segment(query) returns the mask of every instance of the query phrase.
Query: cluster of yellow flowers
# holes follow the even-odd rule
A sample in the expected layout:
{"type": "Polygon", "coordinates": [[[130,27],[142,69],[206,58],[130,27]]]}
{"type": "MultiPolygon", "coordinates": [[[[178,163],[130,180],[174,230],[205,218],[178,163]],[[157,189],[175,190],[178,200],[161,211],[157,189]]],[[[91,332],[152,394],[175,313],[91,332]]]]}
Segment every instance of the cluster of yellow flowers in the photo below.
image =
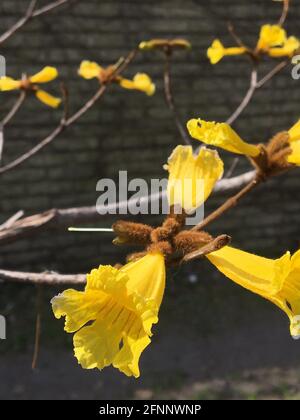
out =
{"type": "MultiPolygon", "coordinates": [[[[128,376],[140,377],[139,360],[144,349],[150,344],[153,324],[157,323],[165,288],[167,255],[163,247],[148,247],[144,255],[119,268],[103,265],[87,274],[87,283],[84,291],[68,289],[51,300],[55,318],[65,317],[65,332],[74,333],[73,341],[76,358],[83,368],[89,369],[96,368],[100,369],[112,365],[128,376]]],[[[207,253],[206,258],[221,272],[231,280],[273,302],[289,316],[291,336],[300,339],[300,250],[291,256],[289,252],[275,260],[262,257],[226,245],[216,251],[207,253]]],[[[180,206],[187,215],[201,205],[210,195],[217,181],[222,177],[224,165],[217,152],[202,146],[195,155],[191,146],[177,146],[164,167],[169,172],[168,195],[170,207],[180,206]],[[200,181],[204,185],[202,197],[195,190],[200,181]]],[[[254,145],[246,142],[226,123],[207,122],[199,118],[188,121],[187,128],[192,138],[212,146],[219,147],[231,152],[247,156],[259,167],[259,157],[264,155],[265,166],[262,170],[283,168],[300,165],[300,120],[280,137],[275,146],[271,142],[267,145],[254,145]]],[[[300,47],[299,39],[287,36],[285,30],[277,25],[264,25],[261,29],[259,39],[254,50],[242,46],[225,48],[219,40],[215,40],[207,53],[212,64],[219,62],[225,55],[251,54],[258,57],[264,53],[272,57],[292,56],[300,47]]],[[[146,73],[137,73],[131,81],[116,74],[116,66],[102,67],[95,62],[82,61],[78,73],[87,80],[95,78],[102,84],[113,82],[126,89],[134,89],[153,95],[156,87],[146,73]]],[[[54,67],[46,67],[37,74],[17,80],[7,77],[0,78],[0,91],[22,89],[33,92],[39,100],[51,107],[57,107],[61,100],[40,89],[39,85],[53,80],[59,75],[54,67]]],[[[190,44],[184,40],[168,40],[156,39],[139,44],[142,50],[158,49],[168,52],[173,49],[190,49],[190,44]]]]}
{"type": "MultiPolygon", "coordinates": [[[[66,316],[65,329],[68,333],[75,332],[74,339],[75,355],[82,367],[89,369],[94,368],[102,368],[112,365],[128,376],[139,376],[139,359],[142,352],[150,342],[152,324],[157,323],[159,310],[164,294],[166,275],[164,253],[157,250],[147,252],[145,256],[118,269],[111,266],[102,266],[93,270],[87,277],[87,284],[84,292],[68,289],[52,299],[54,315],[58,318],[66,316]]],[[[300,250],[292,256],[288,252],[278,259],[268,259],[228,246],[224,247],[207,255],[208,260],[221,272],[231,280],[271,301],[285,311],[290,320],[290,333],[295,338],[300,338],[300,250]]],[[[183,205],[186,213],[198,206],[208,198],[218,180],[223,176],[223,163],[216,151],[202,146],[195,157],[190,146],[177,146],[165,166],[169,173],[168,197],[170,205],[183,205]],[[198,197],[193,186],[201,179],[205,186],[202,201],[198,197]],[[190,189],[178,188],[188,179],[192,181],[190,189]]],[[[235,153],[241,153],[251,157],[260,153],[260,147],[246,143],[226,124],[207,123],[202,120],[191,119],[187,125],[192,137],[214,146],[218,146],[235,153]]],[[[289,130],[291,146],[295,145],[295,149],[290,153],[291,160],[300,164],[300,155],[296,156],[295,150],[300,146],[300,121],[289,130]]]]}
{"type": "MultiPolygon", "coordinates": [[[[24,91],[34,93],[37,98],[44,104],[53,108],[57,108],[61,104],[61,99],[54,96],[40,89],[39,85],[53,81],[58,77],[58,72],[55,67],[47,66],[33,76],[23,76],[22,79],[16,80],[10,77],[5,76],[0,78],[0,91],[24,90],[24,91]]],[[[149,95],[153,95],[155,92],[155,86],[150,77],[144,73],[137,73],[132,80],[126,79],[120,76],[113,77],[116,67],[114,66],[110,66],[105,69],[94,62],[84,61],[81,64],[78,72],[83,78],[88,79],[97,78],[100,83],[106,83],[110,78],[112,82],[117,83],[122,87],[126,89],[142,91],[149,95]]]]}
{"type": "Polygon", "coordinates": [[[250,54],[257,57],[261,55],[267,55],[271,57],[292,57],[300,47],[300,43],[299,39],[293,36],[288,37],[285,30],[281,26],[267,24],[262,26],[257,44],[253,50],[245,46],[232,47],[226,48],[219,39],[214,40],[212,44],[207,51],[207,55],[213,65],[217,63],[225,56],[229,56],[246,54],[250,54]]]}

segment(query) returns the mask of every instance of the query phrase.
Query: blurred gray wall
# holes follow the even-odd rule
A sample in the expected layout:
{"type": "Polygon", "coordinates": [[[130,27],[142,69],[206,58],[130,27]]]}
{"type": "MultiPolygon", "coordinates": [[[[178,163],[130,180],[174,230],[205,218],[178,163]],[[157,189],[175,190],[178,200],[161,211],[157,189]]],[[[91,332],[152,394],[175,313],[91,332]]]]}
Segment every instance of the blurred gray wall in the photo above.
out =
{"type": "MultiPolygon", "coordinates": [[[[246,42],[255,44],[260,25],[266,22],[276,22],[280,13],[280,3],[264,0],[157,1],[117,0],[87,0],[76,2],[69,7],[62,7],[51,13],[33,21],[2,46],[0,54],[6,56],[8,76],[18,77],[23,71],[31,75],[45,65],[57,66],[62,80],[66,80],[70,90],[70,107],[75,111],[97,88],[96,82],[80,79],[77,75],[78,66],[83,59],[95,60],[104,65],[112,64],[141,41],[156,37],[185,37],[193,44],[193,50],[176,54],[172,71],[176,100],[183,121],[196,116],[221,121],[226,119],[236,107],[247,89],[250,70],[248,60],[243,57],[226,58],[216,66],[211,66],[206,58],[206,49],[217,35],[227,45],[233,44],[226,27],[229,19],[246,42]]],[[[125,73],[129,78],[139,71],[149,73],[157,85],[157,93],[151,98],[138,92],[123,91],[116,86],[82,119],[37,155],[13,171],[0,177],[0,223],[22,208],[28,215],[54,207],[60,208],[95,204],[97,198],[96,183],[99,178],[108,177],[117,178],[119,170],[128,170],[130,178],[141,177],[147,178],[164,176],[162,167],[173,147],[181,142],[169,112],[165,105],[162,86],[163,61],[160,53],[141,54],[125,73]]],[[[250,251],[255,251],[271,256],[277,256],[287,249],[295,250],[299,245],[300,217],[299,171],[295,171],[265,185],[253,193],[239,206],[211,227],[212,233],[227,233],[232,235],[234,244],[250,251]]],[[[116,258],[110,235],[87,234],[72,234],[62,230],[42,233],[6,246],[1,246],[0,266],[4,268],[19,268],[25,270],[57,269],[67,273],[85,270],[102,262],[114,262],[116,258]]],[[[251,104],[234,126],[243,138],[262,143],[278,131],[289,128],[300,116],[299,96],[300,82],[293,80],[289,68],[257,93],[251,104]]],[[[5,132],[4,164],[30,148],[51,131],[60,118],[61,112],[49,109],[31,97],[5,132]]],[[[28,1],[2,0],[0,7],[0,26],[2,32],[13,23],[27,6],[28,1]]],[[[294,0],[286,29],[300,37],[299,20],[300,15],[299,0],[294,0]]],[[[15,95],[2,93],[0,97],[0,111],[4,115],[15,95]]],[[[240,158],[235,175],[249,168],[246,159],[240,158]]],[[[206,211],[215,207],[224,197],[217,196],[207,202],[206,211]]],[[[45,86],[52,93],[59,94],[59,82],[45,86]]],[[[229,169],[234,157],[222,153],[229,169]]],[[[262,76],[273,64],[267,62],[262,65],[262,76]]],[[[112,219],[100,219],[98,225],[108,226],[112,219]]],[[[119,259],[128,250],[117,250],[119,259]]],[[[40,0],[40,5],[48,3],[40,0]]]]}

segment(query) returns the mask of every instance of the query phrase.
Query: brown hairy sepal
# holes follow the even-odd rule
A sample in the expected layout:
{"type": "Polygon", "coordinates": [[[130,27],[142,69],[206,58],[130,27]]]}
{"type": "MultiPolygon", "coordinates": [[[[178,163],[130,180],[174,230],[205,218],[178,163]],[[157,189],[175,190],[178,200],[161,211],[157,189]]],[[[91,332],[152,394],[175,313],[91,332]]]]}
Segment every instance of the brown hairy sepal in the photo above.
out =
{"type": "Polygon", "coordinates": [[[116,245],[121,245],[126,244],[147,246],[151,241],[151,237],[152,227],[144,224],[124,221],[121,220],[116,222],[112,225],[112,229],[113,229],[117,236],[112,242],[116,245]]]}
{"type": "Polygon", "coordinates": [[[190,231],[182,231],[176,235],[174,239],[174,243],[175,249],[185,255],[196,250],[212,241],[213,240],[212,236],[208,233],[204,231],[196,232],[198,231],[190,231]]]}

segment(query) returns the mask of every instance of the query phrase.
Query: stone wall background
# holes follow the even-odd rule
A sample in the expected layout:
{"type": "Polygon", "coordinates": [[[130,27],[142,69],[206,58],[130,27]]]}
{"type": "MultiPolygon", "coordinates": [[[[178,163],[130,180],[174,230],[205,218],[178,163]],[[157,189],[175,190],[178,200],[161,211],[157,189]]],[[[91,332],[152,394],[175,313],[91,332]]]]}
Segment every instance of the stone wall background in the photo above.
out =
{"type": "MultiPolygon", "coordinates": [[[[245,40],[254,44],[261,24],[276,21],[280,13],[280,4],[269,0],[233,0],[187,1],[85,0],[68,7],[64,7],[31,22],[5,44],[1,51],[7,60],[7,74],[17,78],[22,72],[34,73],[47,64],[57,66],[63,79],[68,79],[71,105],[74,110],[95,91],[96,83],[77,78],[77,69],[81,59],[95,60],[104,65],[111,64],[142,40],[158,37],[184,37],[191,41],[193,47],[191,52],[176,54],[172,71],[178,107],[183,120],[201,115],[206,119],[224,120],[236,107],[247,88],[250,70],[246,58],[224,59],[218,66],[211,66],[205,56],[206,49],[216,35],[229,46],[232,42],[227,30],[226,21],[231,20],[245,40]]],[[[115,88],[79,122],[36,156],[15,170],[2,176],[0,183],[0,223],[21,208],[29,215],[54,207],[93,205],[98,197],[95,188],[97,180],[104,177],[117,178],[118,170],[128,170],[130,177],[163,177],[162,165],[173,148],[179,141],[177,132],[164,101],[162,86],[163,64],[159,53],[140,55],[125,73],[129,77],[140,71],[149,73],[157,85],[157,94],[150,98],[138,92],[130,92],[115,88]]],[[[232,234],[235,245],[271,256],[277,256],[287,249],[295,250],[299,245],[300,219],[299,170],[265,185],[251,195],[237,208],[212,226],[212,232],[232,234]]],[[[112,262],[124,255],[127,250],[116,250],[110,245],[111,235],[83,234],[72,234],[61,230],[41,234],[0,248],[0,267],[27,270],[59,270],[63,272],[85,271],[102,262],[112,262]]],[[[290,71],[286,70],[257,93],[251,104],[234,125],[243,138],[257,142],[264,141],[278,131],[288,128],[299,118],[299,82],[292,79],[290,71]]],[[[4,163],[28,149],[51,130],[60,117],[60,111],[54,111],[45,107],[32,97],[5,131],[4,163]]],[[[14,22],[29,3],[24,0],[2,0],[0,7],[0,25],[2,30],[14,22]]],[[[300,37],[298,24],[300,16],[299,0],[294,0],[286,29],[300,37]]],[[[4,113],[15,94],[1,94],[0,112],[4,113]]],[[[235,174],[241,173],[248,168],[247,160],[240,158],[235,174]]],[[[211,198],[206,208],[206,212],[226,197],[211,198]]],[[[59,93],[59,83],[46,86],[53,93],[59,93]]],[[[223,153],[228,168],[233,158],[223,153]]],[[[105,219],[100,225],[109,225],[109,220],[105,219]]],[[[269,69],[267,62],[262,68],[269,69]]],[[[48,3],[40,0],[41,5],[48,3]]]]}

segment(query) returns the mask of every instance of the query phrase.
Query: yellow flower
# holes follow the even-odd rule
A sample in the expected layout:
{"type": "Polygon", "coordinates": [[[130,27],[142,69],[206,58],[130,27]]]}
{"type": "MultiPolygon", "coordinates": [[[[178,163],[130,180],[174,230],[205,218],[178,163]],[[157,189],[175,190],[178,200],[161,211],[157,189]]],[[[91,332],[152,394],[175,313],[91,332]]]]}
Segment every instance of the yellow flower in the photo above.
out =
{"type": "Polygon", "coordinates": [[[55,318],[65,317],[65,331],[70,333],[75,332],[73,340],[75,355],[80,365],[86,369],[96,368],[100,369],[112,365],[128,376],[140,377],[139,359],[143,351],[150,343],[152,324],[158,323],[158,314],[165,288],[165,265],[163,255],[157,252],[148,254],[142,258],[126,265],[119,270],[110,266],[101,266],[97,269],[92,270],[87,277],[87,284],[83,293],[69,288],[51,300],[55,318]]]}
{"type": "Polygon", "coordinates": [[[225,48],[219,39],[215,39],[207,51],[207,55],[210,60],[211,64],[215,64],[219,62],[224,56],[228,56],[239,55],[244,54],[247,50],[246,48],[242,47],[235,47],[225,48]]]}
{"type": "Polygon", "coordinates": [[[159,49],[164,50],[165,48],[174,49],[188,49],[192,48],[190,42],[185,39],[182,39],[179,38],[175,39],[152,39],[148,41],[144,41],[140,42],[139,47],[140,50],[146,50],[159,49]]]}
{"type": "Polygon", "coordinates": [[[292,57],[296,51],[300,48],[300,42],[296,37],[292,36],[286,40],[282,47],[277,47],[271,48],[269,49],[268,54],[272,57],[281,57],[285,56],[292,57]]]}
{"type": "Polygon", "coordinates": [[[202,204],[210,195],[215,184],[223,176],[223,163],[216,151],[210,150],[204,147],[200,148],[198,155],[193,155],[193,151],[191,146],[177,146],[169,158],[164,168],[169,171],[169,177],[167,190],[169,206],[179,206],[188,213],[194,210],[202,204]]]}
{"type": "Polygon", "coordinates": [[[229,125],[225,123],[207,122],[203,120],[199,119],[192,119],[187,122],[187,127],[190,134],[193,138],[201,141],[207,144],[222,148],[226,150],[234,153],[246,155],[252,157],[258,156],[260,152],[260,148],[258,146],[249,144],[242,140],[234,130],[229,125]]]}
{"type": "Polygon", "coordinates": [[[153,95],[155,92],[155,85],[147,74],[143,73],[138,73],[134,76],[133,80],[129,80],[124,78],[120,78],[119,82],[120,86],[126,89],[131,89],[138,90],[144,92],[149,96],[153,95]]]}
{"type": "Polygon", "coordinates": [[[101,83],[105,83],[109,80],[113,82],[117,83],[122,87],[126,89],[134,90],[138,90],[144,92],[151,97],[155,92],[155,85],[147,74],[143,73],[138,73],[134,76],[133,80],[126,79],[120,76],[114,76],[115,66],[108,66],[107,68],[103,68],[95,62],[83,61],[81,64],[78,72],[80,76],[88,80],[93,78],[97,78],[101,83]]]}
{"type": "Polygon", "coordinates": [[[15,80],[9,77],[4,77],[0,78],[0,91],[8,91],[22,89],[34,92],[36,96],[40,101],[49,106],[54,108],[58,107],[61,102],[61,99],[55,97],[46,92],[38,87],[39,84],[47,83],[57,78],[58,73],[56,68],[47,66],[40,71],[36,74],[30,77],[19,80],[15,80]]]}
{"type": "Polygon", "coordinates": [[[259,51],[267,51],[271,48],[275,47],[279,47],[283,46],[286,41],[286,32],[282,27],[278,25],[274,25],[266,24],[267,25],[263,25],[261,29],[259,38],[256,49],[259,51]]]}
{"type": "Polygon", "coordinates": [[[252,254],[227,246],[208,255],[207,257],[211,263],[217,267],[222,273],[230,279],[249,290],[271,301],[284,311],[288,316],[290,320],[290,331],[294,339],[300,338],[300,251],[296,252],[291,258],[289,251],[280,258],[275,260],[262,257],[252,254]]]}
{"type": "Polygon", "coordinates": [[[78,71],[78,74],[82,77],[88,80],[94,78],[99,78],[100,75],[103,70],[103,68],[95,62],[84,60],[83,62],[82,60],[80,67],[78,71]]]}
{"type": "Polygon", "coordinates": [[[300,120],[295,124],[294,124],[288,132],[289,134],[289,140],[291,151],[292,152],[288,155],[287,160],[288,162],[296,165],[300,165],[300,120]]]}

